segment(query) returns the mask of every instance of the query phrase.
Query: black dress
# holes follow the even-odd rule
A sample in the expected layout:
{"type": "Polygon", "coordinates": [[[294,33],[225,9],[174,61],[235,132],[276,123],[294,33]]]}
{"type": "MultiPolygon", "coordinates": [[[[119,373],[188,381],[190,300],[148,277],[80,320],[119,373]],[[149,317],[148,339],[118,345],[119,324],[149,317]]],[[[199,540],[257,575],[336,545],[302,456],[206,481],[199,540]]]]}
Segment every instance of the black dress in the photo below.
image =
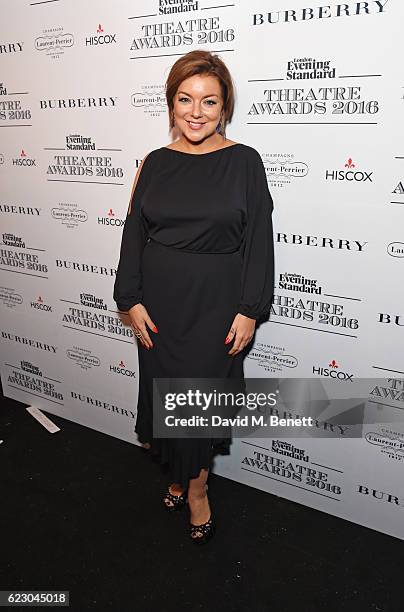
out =
{"type": "Polygon", "coordinates": [[[244,378],[243,360],[251,345],[235,356],[227,355],[234,343],[223,344],[237,312],[255,319],[268,318],[273,294],[274,274],[273,237],[271,216],[273,205],[261,157],[255,148],[239,143],[204,154],[190,154],[163,147],[152,151],[146,156],[134,191],[123,231],[120,255],[113,297],[122,312],[141,301],[158,329],[158,334],[147,329],[154,346],[149,350],[138,343],[139,367],[139,388],[136,430],[140,443],[150,442],[152,452],[164,463],[169,463],[171,481],[187,487],[190,478],[196,478],[202,468],[210,469],[214,452],[229,453],[230,438],[173,439],[153,438],[153,378],[219,377],[244,378]]]}

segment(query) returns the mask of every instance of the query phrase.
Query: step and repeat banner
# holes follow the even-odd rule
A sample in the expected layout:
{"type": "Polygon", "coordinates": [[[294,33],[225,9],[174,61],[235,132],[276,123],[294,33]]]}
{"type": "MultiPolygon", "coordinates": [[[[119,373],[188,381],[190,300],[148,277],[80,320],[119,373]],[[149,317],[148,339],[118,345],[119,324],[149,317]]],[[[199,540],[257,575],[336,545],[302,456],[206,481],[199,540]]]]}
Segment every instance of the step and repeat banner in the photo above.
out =
{"type": "Polygon", "coordinates": [[[404,539],[404,288],[404,179],[402,41],[403,4],[398,1],[241,0],[219,4],[216,0],[49,1],[5,0],[0,31],[0,236],[1,380],[7,396],[137,445],[135,426],[138,383],[137,347],[127,316],[118,312],[112,296],[122,232],[136,169],[149,151],[170,143],[164,86],[169,70],[178,57],[196,48],[215,52],[227,63],[236,84],[236,112],[227,130],[228,138],[256,147],[264,163],[275,208],[273,218],[276,255],[275,292],[270,320],[259,326],[245,365],[245,377],[335,379],[339,385],[350,385],[359,378],[385,379],[368,390],[373,419],[363,418],[362,436],[353,437],[351,429],[357,426],[357,415],[338,424],[332,414],[316,419],[311,438],[287,439],[234,439],[231,455],[216,459],[215,473],[380,531],[404,539]]]}

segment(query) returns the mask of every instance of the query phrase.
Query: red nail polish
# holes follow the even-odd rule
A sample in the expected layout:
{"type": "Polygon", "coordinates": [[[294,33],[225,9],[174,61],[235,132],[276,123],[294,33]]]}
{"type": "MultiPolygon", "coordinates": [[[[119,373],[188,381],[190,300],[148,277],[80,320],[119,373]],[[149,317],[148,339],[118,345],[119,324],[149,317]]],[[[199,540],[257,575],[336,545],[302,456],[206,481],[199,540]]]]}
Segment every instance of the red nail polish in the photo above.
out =
{"type": "Polygon", "coordinates": [[[226,337],[225,344],[228,344],[230,342],[230,338],[228,337],[226,337]]]}
{"type": "Polygon", "coordinates": [[[154,332],[158,333],[158,330],[156,326],[155,326],[152,328],[154,332]]]}

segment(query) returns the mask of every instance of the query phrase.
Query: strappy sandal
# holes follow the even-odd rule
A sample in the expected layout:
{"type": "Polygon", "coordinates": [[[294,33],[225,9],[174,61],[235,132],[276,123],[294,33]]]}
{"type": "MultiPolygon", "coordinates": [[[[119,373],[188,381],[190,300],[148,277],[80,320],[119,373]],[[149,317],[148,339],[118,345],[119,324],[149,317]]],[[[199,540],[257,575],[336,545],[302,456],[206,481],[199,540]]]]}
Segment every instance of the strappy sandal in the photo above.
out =
{"type": "Polygon", "coordinates": [[[190,535],[193,542],[197,544],[203,544],[208,542],[213,536],[215,532],[216,528],[215,524],[212,514],[207,522],[200,525],[195,525],[190,522],[190,535]]]}
{"type": "Polygon", "coordinates": [[[188,500],[187,499],[187,489],[180,495],[176,495],[172,494],[168,488],[164,494],[162,498],[163,504],[168,512],[172,512],[181,510],[186,504],[188,500]],[[171,502],[172,505],[167,504],[167,501],[171,502]]]}

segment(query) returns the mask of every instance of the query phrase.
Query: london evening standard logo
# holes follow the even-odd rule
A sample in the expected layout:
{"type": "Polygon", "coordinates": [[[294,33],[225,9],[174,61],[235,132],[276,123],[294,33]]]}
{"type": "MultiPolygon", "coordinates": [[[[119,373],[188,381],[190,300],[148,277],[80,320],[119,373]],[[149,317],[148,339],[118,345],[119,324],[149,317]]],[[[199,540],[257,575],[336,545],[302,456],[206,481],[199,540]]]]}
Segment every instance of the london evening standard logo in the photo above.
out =
{"type": "Polygon", "coordinates": [[[86,292],[82,292],[84,293],[80,293],[80,304],[83,306],[92,308],[100,310],[107,311],[108,307],[105,302],[104,298],[99,297],[94,294],[86,292]]]}
{"type": "MultiPolygon", "coordinates": [[[[226,8],[232,8],[232,4],[222,6],[220,12],[222,14],[206,17],[195,17],[192,13],[199,8],[199,3],[167,0],[160,0],[157,5],[158,15],[173,15],[170,21],[154,20],[150,23],[150,17],[155,15],[140,15],[133,21],[137,29],[130,47],[130,52],[141,52],[142,56],[146,51],[150,51],[163,49],[166,54],[170,48],[187,47],[200,45],[215,46],[215,51],[220,52],[223,44],[223,49],[228,50],[228,45],[235,40],[235,32],[232,22],[226,24],[226,8]],[[181,19],[174,19],[175,13],[185,13],[181,19]]],[[[137,54],[131,57],[137,58],[137,54]]]]}
{"type": "Polygon", "coordinates": [[[302,161],[298,161],[294,159],[294,155],[290,153],[271,153],[269,154],[263,154],[262,158],[266,173],[269,185],[274,188],[281,188],[291,184],[294,180],[306,177],[309,171],[308,164],[302,161]]]}
{"type": "MultiPolygon", "coordinates": [[[[371,0],[364,2],[358,2],[336,3],[323,6],[310,7],[273,11],[265,13],[258,13],[252,14],[251,26],[270,25],[285,23],[289,24],[299,22],[308,22],[319,19],[337,19],[345,17],[353,17],[373,15],[378,15],[385,12],[389,0],[371,0]]],[[[340,26],[343,27],[343,21],[340,26]]]]}
{"type": "Polygon", "coordinates": [[[199,0],[186,0],[184,3],[184,0],[159,0],[158,5],[158,14],[163,15],[167,15],[190,12],[194,12],[199,10],[199,0]]]}
{"type": "Polygon", "coordinates": [[[0,246],[0,266],[10,271],[19,271],[31,275],[46,278],[48,277],[44,276],[48,273],[48,265],[42,259],[44,249],[35,248],[26,245],[25,241],[22,236],[17,236],[11,233],[4,233],[2,236],[2,242],[0,246]]]}
{"type": "MultiPolygon", "coordinates": [[[[357,314],[346,309],[352,309],[353,305],[361,301],[359,298],[343,295],[338,296],[335,290],[324,293],[324,281],[317,285],[317,279],[310,279],[298,274],[281,273],[279,278],[278,287],[275,291],[271,309],[272,316],[294,324],[310,323],[321,326],[325,330],[330,330],[334,333],[342,333],[346,335],[351,335],[359,329],[359,318],[357,314]],[[316,296],[322,294],[321,300],[316,296]],[[308,297],[313,293],[313,297],[308,297]]],[[[312,327],[304,325],[309,330],[312,327]]],[[[320,329],[319,326],[311,329],[320,329]]]]}
{"type": "Polygon", "coordinates": [[[286,79],[289,80],[309,80],[314,79],[335,78],[336,74],[336,68],[331,66],[331,61],[322,59],[321,60],[309,57],[304,57],[302,58],[294,58],[287,62],[286,79]]]}
{"type": "MultiPolygon", "coordinates": [[[[249,109],[248,114],[251,118],[268,117],[274,116],[278,119],[284,116],[288,119],[295,116],[298,123],[299,117],[319,115],[328,116],[338,123],[338,116],[342,121],[348,116],[362,122],[364,118],[371,117],[374,123],[374,117],[380,111],[380,103],[371,89],[371,79],[367,80],[365,85],[356,84],[354,79],[359,78],[352,75],[353,70],[350,65],[348,76],[343,75],[339,77],[349,79],[349,85],[340,85],[339,79],[334,86],[331,81],[336,78],[336,67],[330,68],[330,60],[317,60],[313,58],[302,58],[302,60],[297,59],[289,60],[286,66],[285,76],[276,74],[272,80],[282,83],[273,88],[262,89],[259,99],[255,94],[249,109]],[[315,83],[324,79],[328,79],[326,83],[315,83]],[[308,81],[307,85],[302,81],[308,81]]],[[[261,82],[259,79],[250,83],[261,82]]]]}
{"type": "Polygon", "coordinates": [[[81,182],[92,182],[91,179],[96,178],[97,182],[105,180],[109,183],[121,185],[124,174],[123,168],[115,164],[113,158],[105,154],[105,146],[101,152],[97,153],[98,150],[92,137],[79,134],[70,134],[65,137],[65,152],[54,154],[47,167],[46,173],[48,177],[48,181],[57,180],[56,181],[77,179],[81,182]]]}
{"type": "Polygon", "coordinates": [[[272,446],[271,450],[276,453],[295,459],[302,461],[309,462],[309,456],[304,449],[300,449],[296,447],[290,443],[284,440],[272,440],[272,446]]]}
{"type": "Polygon", "coordinates": [[[32,117],[32,113],[31,108],[25,108],[20,96],[27,95],[29,92],[19,93],[9,93],[4,82],[0,82],[0,95],[6,96],[10,97],[7,101],[0,103],[0,122],[4,122],[8,121],[12,124],[23,120],[30,120],[32,117]]]}
{"type": "Polygon", "coordinates": [[[8,287],[0,286],[0,302],[6,307],[11,308],[15,308],[23,303],[23,298],[21,294],[17,293],[16,289],[8,287]]]}
{"type": "Polygon", "coordinates": [[[322,292],[322,286],[318,284],[319,280],[302,275],[304,274],[284,272],[279,274],[278,287],[283,290],[292,291],[300,293],[315,294],[320,295],[322,292]]]}
{"type": "Polygon", "coordinates": [[[61,382],[52,377],[47,376],[40,367],[29,361],[21,360],[19,366],[8,364],[9,371],[7,374],[7,384],[12,388],[16,388],[29,394],[32,394],[58,403],[62,403],[64,399],[63,394],[60,389],[61,382]]]}
{"type": "Polygon", "coordinates": [[[298,359],[294,356],[287,353],[285,347],[278,346],[259,342],[257,342],[248,354],[247,359],[251,360],[256,365],[264,370],[264,371],[278,374],[286,372],[297,367],[298,363],[298,359]]]}
{"type": "Polygon", "coordinates": [[[158,117],[167,112],[167,108],[164,87],[160,85],[143,85],[140,92],[136,92],[131,95],[131,102],[132,106],[143,111],[144,114],[153,117],[158,117]]]}
{"type": "Polygon", "coordinates": [[[35,48],[36,50],[53,59],[58,59],[64,55],[66,50],[72,48],[75,42],[73,34],[65,32],[63,26],[43,29],[42,34],[35,39],[35,48]]]}
{"type": "Polygon", "coordinates": [[[11,159],[11,163],[13,166],[29,168],[36,166],[36,159],[33,158],[28,155],[24,149],[21,149],[19,156],[11,159]]]}
{"type": "Polygon", "coordinates": [[[373,182],[373,171],[364,170],[358,166],[357,162],[354,162],[349,156],[343,165],[343,169],[326,169],[325,174],[325,180],[330,181],[334,181],[363,182],[373,182]]]}
{"type": "Polygon", "coordinates": [[[64,311],[62,314],[62,325],[67,328],[72,329],[86,333],[93,333],[100,336],[128,341],[134,337],[133,329],[129,326],[124,326],[120,317],[110,313],[107,308],[103,298],[99,298],[91,293],[82,292],[76,301],[61,299],[61,301],[64,305],[64,311]]]}
{"type": "Polygon", "coordinates": [[[273,440],[272,449],[264,449],[258,446],[256,450],[251,449],[252,443],[246,445],[247,452],[241,461],[241,469],[260,475],[274,477],[278,481],[333,499],[338,499],[342,492],[341,482],[337,479],[342,479],[343,475],[340,469],[324,466],[319,469],[318,463],[311,463],[308,455],[305,449],[299,449],[291,445],[287,447],[283,442],[279,446],[279,441],[273,440]],[[284,457],[277,456],[284,455],[284,457]]]}

